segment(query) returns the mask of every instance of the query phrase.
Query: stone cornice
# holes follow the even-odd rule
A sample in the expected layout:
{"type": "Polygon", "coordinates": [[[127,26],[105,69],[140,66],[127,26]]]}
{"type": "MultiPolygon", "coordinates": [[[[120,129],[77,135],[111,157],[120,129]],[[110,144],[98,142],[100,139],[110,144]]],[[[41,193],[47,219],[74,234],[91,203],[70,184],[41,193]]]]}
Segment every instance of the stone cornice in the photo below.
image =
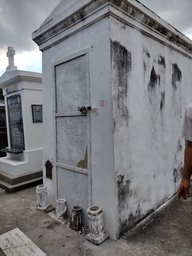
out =
{"type": "Polygon", "coordinates": [[[41,83],[42,83],[42,78],[40,77],[35,77],[23,75],[16,75],[16,76],[5,79],[2,82],[2,78],[0,81],[0,88],[4,89],[5,88],[8,86],[15,84],[17,84],[24,81],[26,82],[41,83]]]}
{"type": "Polygon", "coordinates": [[[39,46],[51,38],[70,27],[74,24],[83,20],[92,13],[98,9],[102,7],[107,5],[111,5],[122,11],[130,17],[156,32],[171,42],[181,47],[190,52],[192,52],[192,44],[189,39],[180,32],[164,21],[158,16],[135,0],[135,4],[132,4],[133,0],[98,0],[96,1],[91,1],[86,5],[81,8],[77,11],[62,20],[56,24],[51,25],[51,20],[50,22],[50,27],[49,24],[45,24],[39,29],[33,33],[33,39],[38,46],[39,46]]]}

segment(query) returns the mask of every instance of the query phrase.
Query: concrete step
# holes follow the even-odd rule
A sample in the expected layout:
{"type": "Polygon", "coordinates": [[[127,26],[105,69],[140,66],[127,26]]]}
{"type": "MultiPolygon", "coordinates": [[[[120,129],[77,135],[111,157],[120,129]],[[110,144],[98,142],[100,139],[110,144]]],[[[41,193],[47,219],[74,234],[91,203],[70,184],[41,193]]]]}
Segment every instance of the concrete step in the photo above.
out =
{"type": "Polygon", "coordinates": [[[37,178],[41,178],[43,175],[43,174],[42,170],[39,170],[31,172],[26,174],[18,175],[14,175],[4,172],[0,170],[0,180],[1,180],[11,185],[19,184],[19,183],[23,182],[37,178]]]}
{"type": "Polygon", "coordinates": [[[32,179],[22,182],[12,185],[4,181],[0,180],[0,188],[5,189],[8,193],[12,193],[29,187],[41,184],[43,184],[43,178],[41,177],[36,178],[32,179]]]}

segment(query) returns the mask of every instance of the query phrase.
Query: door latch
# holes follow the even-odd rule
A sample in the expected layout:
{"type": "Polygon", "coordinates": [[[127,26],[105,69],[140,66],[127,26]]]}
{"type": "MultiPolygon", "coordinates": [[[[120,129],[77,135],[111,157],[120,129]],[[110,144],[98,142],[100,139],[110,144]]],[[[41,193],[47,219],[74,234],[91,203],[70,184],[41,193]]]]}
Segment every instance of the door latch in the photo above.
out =
{"type": "Polygon", "coordinates": [[[97,109],[90,106],[87,107],[83,106],[82,107],[78,107],[77,111],[78,111],[83,115],[87,115],[87,111],[90,110],[88,111],[92,110],[96,110],[97,109]]]}
{"type": "Polygon", "coordinates": [[[77,111],[78,111],[83,115],[87,115],[87,108],[84,106],[80,107],[78,107],[77,111]]]}

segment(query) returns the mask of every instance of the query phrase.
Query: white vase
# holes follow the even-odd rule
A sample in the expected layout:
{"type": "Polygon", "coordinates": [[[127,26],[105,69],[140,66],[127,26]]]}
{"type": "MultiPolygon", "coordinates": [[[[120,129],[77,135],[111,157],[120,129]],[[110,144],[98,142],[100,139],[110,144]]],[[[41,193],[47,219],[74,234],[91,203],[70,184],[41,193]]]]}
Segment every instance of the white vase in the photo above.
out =
{"type": "Polygon", "coordinates": [[[66,212],[67,209],[66,204],[66,200],[64,199],[57,199],[56,214],[58,218],[59,218],[63,217],[66,212]]]}
{"type": "Polygon", "coordinates": [[[42,185],[38,185],[36,188],[37,205],[36,208],[38,210],[42,210],[42,211],[47,209],[49,206],[48,194],[47,187],[46,185],[40,184],[42,185]]]}
{"type": "Polygon", "coordinates": [[[108,237],[108,233],[104,232],[103,218],[102,214],[102,210],[100,206],[95,206],[97,205],[93,206],[92,206],[87,209],[88,216],[89,222],[89,226],[90,232],[86,237],[89,241],[97,245],[98,245],[105,241],[108,237]]]}

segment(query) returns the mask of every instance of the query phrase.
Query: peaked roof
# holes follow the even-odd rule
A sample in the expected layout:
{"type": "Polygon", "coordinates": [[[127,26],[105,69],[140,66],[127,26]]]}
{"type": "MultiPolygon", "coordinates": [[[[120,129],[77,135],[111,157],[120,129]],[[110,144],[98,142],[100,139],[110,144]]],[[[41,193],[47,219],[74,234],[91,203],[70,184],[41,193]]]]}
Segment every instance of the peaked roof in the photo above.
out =
{"type": "MultiPolygon", "coordinates": [[[[85,19],[93,13],[105,6],[113,6],[118,9],[123,11],[123,13],[130,17],[159,34],[166,38],[173,43],[181,47],[190,52],[192,52],[192,47],[191,40],[185,36],[179,31],[162,19],[156,14],[149,9],[138,1],[136,0],[61,0],[59,4],[56,7],[37,30],[32,33],[32,39],[40,46],[45,42],[52,38],[73,25],[85,19]]],[[[112,15],[110,11],[108,11],[108,15],[112,15]]]]}
{"type": "Polygon", "coordinates": [[[59,3],[45,20],[40,27],[44,26],[47,23],[51,23],[51,25],[55,25],[57,23],[61,20],[66,18],[67,17],[72,13],[73,13],[89,2],[91,1],[89,0],[61,0],[59,3]]]}
{"type": "Polygon", "coordinates": [[[43,33],[51,28],[55,26],[64,20],[68,17],[73,13],[82,8],[82,7],[90,2],[94,2],[96,0],[61,0],[59,3],[48,16],[37,30],[33,32],[32,37],[34,38],[38,33],[38,35],[43,33]]]}

